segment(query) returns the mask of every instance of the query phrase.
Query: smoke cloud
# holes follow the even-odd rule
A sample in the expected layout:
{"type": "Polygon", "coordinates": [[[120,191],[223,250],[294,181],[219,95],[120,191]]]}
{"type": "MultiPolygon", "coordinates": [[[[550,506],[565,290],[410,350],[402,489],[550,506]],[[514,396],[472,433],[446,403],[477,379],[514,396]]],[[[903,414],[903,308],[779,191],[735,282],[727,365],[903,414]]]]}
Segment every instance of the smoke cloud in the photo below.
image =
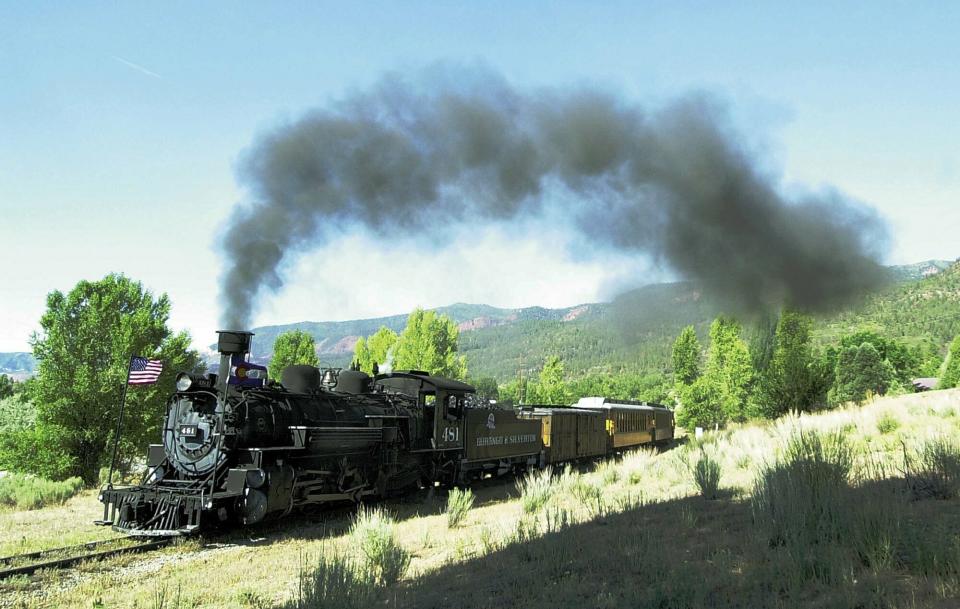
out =
{"type": "Polygon", "coordinates": [[[300,253],[322,246],[333,232],[357,225],[385,238],[413,237],[443,246],[445,229],[455,224],[564,216],[584,242],[597,249],[650,255],[730,305],[752,313],[784,305],[817,312],[838,306],[879,285],[886,276],[878,261],[887,244],[885,223],[871,210],[834,193],[790,200],[779,192],[776,178],[765,173],[730,125],[723,105],[705,94],[683,98],[651,111],[611,93],[581,88],[526,91],[516,89],[493,73],[444,73],[416,81],[395,76],[261,136],[242,160],[239,175],[251,198],[234,212],[220,242],[227,261],[221,287],[225,327],[248,327],[259,295],[284,285],[284,267],[300,253]]]}

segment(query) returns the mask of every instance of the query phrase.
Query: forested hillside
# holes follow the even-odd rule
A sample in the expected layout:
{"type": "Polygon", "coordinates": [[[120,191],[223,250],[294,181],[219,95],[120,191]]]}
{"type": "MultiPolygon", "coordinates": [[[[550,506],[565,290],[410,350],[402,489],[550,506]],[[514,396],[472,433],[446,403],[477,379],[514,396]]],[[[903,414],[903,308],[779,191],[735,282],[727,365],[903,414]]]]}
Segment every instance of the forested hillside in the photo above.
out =
{"type": "Polygon", "coordinates": [[[909,344],[929,343],[942,352],[945,347],[960,331],[960,261],[941,272],[918,281],[896,284],[879,294],[870,296],[862,306],[819,321],[816,334],[822,343],[829,343],[839,335],[854,328],[870,325],[886,337],[902,339],[909,344]]]}

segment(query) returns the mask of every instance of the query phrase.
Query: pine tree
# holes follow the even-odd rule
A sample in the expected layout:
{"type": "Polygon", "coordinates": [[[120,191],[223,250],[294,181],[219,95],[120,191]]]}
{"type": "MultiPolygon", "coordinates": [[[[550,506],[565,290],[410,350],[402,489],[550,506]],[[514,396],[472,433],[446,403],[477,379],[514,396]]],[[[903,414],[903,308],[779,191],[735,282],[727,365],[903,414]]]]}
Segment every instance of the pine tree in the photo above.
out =
{"type": "Polygon", "coordinates": [[[883,395],[896,379],[896,373],[892,365],[881,357],[879,352],[871,342],[865,342],[857,347],[849,346],[843,348],[837,361],[835,385],[833,391],[833,400],[838,403],[847,401],[862,402],[869,394],[883,395]]]}
{"type": "Polygon", "coordinates": [[[813,322],[809,316],[796,312],[784,311],[777,325],[775,346],[772,358],[763,379],[762,388],[763,414],[772,418],[779,416],[789,411],[806,411],[825,399],[826,384],[815,363],[811,341],[813,322]]]}

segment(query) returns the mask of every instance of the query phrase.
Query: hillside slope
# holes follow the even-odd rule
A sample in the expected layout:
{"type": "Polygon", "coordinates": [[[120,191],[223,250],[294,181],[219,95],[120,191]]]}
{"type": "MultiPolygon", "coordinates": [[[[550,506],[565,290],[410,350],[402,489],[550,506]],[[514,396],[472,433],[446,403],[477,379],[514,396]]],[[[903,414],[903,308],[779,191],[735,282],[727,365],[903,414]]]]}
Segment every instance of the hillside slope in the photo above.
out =
{"type": "Polygon", "coordinates": [[[862,306],[822,320],[818,323],[818,335],[825,343],[853,327],[873,326],[889,337],[902,339],[909,343],[928,341],[941,350],[960,332],[960,261],[942,271],[917,281],[895,284],[878,294],[869,296],[862,306]]]}

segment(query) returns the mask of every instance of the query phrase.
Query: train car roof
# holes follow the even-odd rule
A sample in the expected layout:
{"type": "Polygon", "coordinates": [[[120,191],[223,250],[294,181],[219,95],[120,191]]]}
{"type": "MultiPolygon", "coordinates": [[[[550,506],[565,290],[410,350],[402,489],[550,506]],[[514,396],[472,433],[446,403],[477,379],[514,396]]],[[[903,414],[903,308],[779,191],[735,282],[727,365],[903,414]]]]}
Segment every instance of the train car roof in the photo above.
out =
{"type": "Polygon", "coordinates": [[[560,406],[535,406],[528,410],[520,410],[525,414],[543,415],[564,414],[586,414],[598,416],[602,413],[596,409],[586,409],[574,407],[560,406]]]}
{"type": "MultiPolygon", "coordinates": [[[[474,393],[475,389],[472,385],[450,378],[429,375],[425,372],[410,370],[412,371],[401,371],[382,374],[378,374],[373,380],[373,384],[378,384],[391,379],[402,379],[408,382],[418,382],[422,387],[442,390],[450,392],[455,392],[474,393]]],[[[385,384],[389,386],[390,382],[385,384]]]]}
{"type": "Polygon", "coordinates": [[[583,409],[602,410],[618,409],[627,410],[640,410],[645,411],[662,409],[667,410],[665,406],[658,404],[651,404],[627,400],[614,400],[609,398],[599,397],[587,397],[579,399],[575,406],[577,408],[583,409]]]}

